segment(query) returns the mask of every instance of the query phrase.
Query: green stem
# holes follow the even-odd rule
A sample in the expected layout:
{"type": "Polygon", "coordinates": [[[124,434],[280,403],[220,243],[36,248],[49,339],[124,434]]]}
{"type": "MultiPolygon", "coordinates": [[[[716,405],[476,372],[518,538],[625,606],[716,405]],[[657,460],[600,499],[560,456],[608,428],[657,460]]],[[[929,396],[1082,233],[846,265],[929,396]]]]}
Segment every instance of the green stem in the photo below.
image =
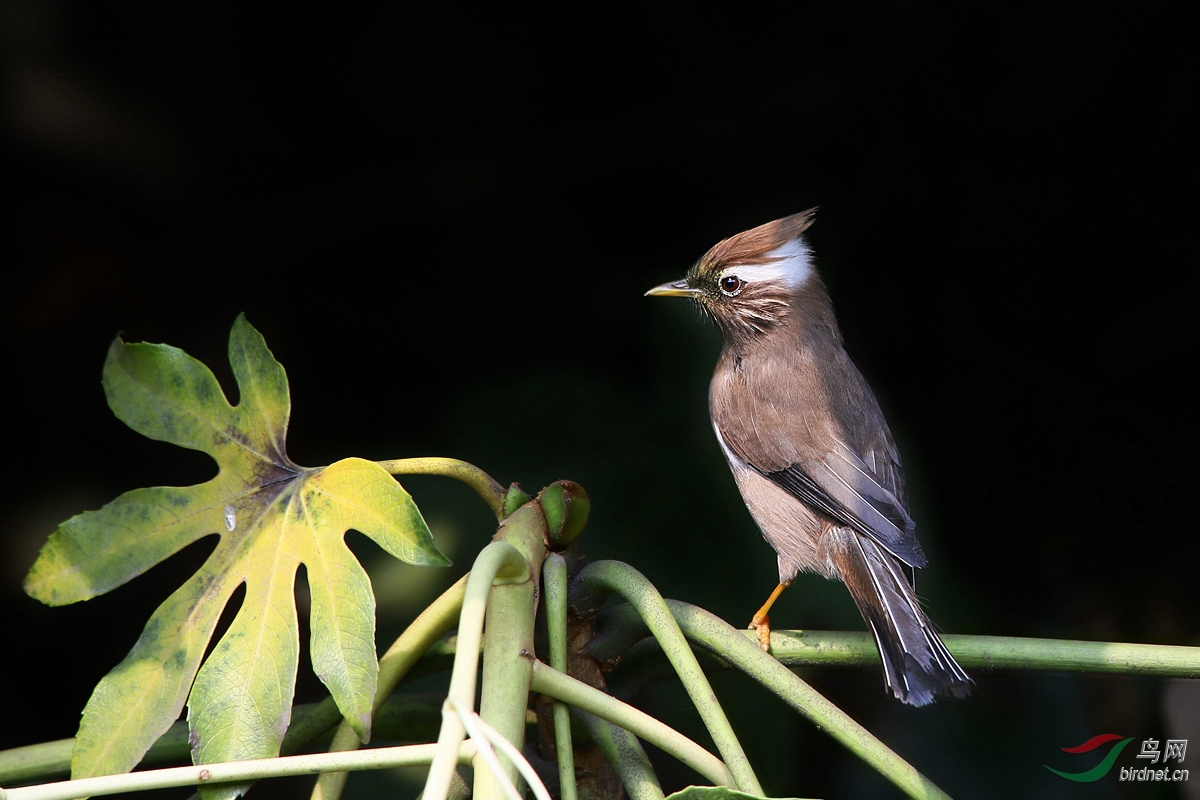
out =
{"type": "MultiPolygon", "coordinates": [[[[673,681],[678,679],[676,672],[657,641],[652,637],[646,637],[629,649],[613,670],[605,676],[606,691],[621,699],[633,698],[646,688],[665,681],[673,681]]],[[[707,675],[730,671],[730,664],[701,648],[696,648],[695,654],[698,663],[707,675]]]]}
{"type": "Polygon", "coordinates": [[[421,658],[457,624],[465,596],[468,576],[463,576],[420,614],[394,642],[380,659],[378,686],[374,706],[377,711],[417,661],[421,658]]]}
{"type": "MultiPolygon", "coordinates": [[[[1200,647],[967,635],[944,635],[947,646],[965,667],[989,670],[1031,670],[1192,678],[1200,678],[1200,647]]],[[[877,666],[879,656],[868,633],[832,631],[791,631],[774,629],[772,653],[788,666],[877,666]]],[[[64,739],[0,751],[0,785],[41,779],[68,773],[74,739],[64,739]]],[[[588,653],[603,661],[623,653],[632,641],[644,638],[646,629],[633,607],[625,606],[606,613],[606,629],[615,633],[598,637],[589,644],[588,653]]],[[[341,718],[330,698],[308,707],[297,706],[282,750],[292,752],[315,739],[341,718]]],[[[143,765],[187,759],[188,750],[186,722],[174,725],[147,753],[143,765]]],[[[745,638],[756,641],[755,631],[738,631],[745,638]]]]}
{"type": "MultiPolygon", "coordinates": [[[[467,579],[465,575],[422,612],[396,640],[380,660],[379,674],[372,714],[377,714],[403,677],[416,662],[456,624],[465,594],[467,579]]],[[[343,792],[348,772],[327,772],[319,775],[311,796],[313,800],[337,800],[343,792]]],[[[343,720],[333,738],[329,751],[348,751],[358,749],[361,741],[349,723],[343,720]]]]}
{"type": "MultiPolygon", "coordinates": [[[[990,670],[1028,670],[1189,678],[1200,678],[1200,647],[1072,640],[947,634],[940,637],[963,667],[990,670]]],[[[868,632],[773,629],[771,654],[787,666],[878,666],[879,658],[875,643],[868,632]]],[[[602,662],[621,656],[635,643],[646,637],[647,629],[634,608],[623,606],[605,612],[601,633],[588,644],[588,654],[602,662]]],[[[756,631],[740,630],[745,638],[757,641],[756,631]]]]}
{"type": "MultiPolygon", "coordinates": [[[[546,525],[540,505],[528,502],[506,518],[497,536],[504,536],[517,551],[521,552],[527,580],[492,587],[487,602],[483,646],[482,689],[478,716],[519,751],[523,748],[526,710],[529,701],[530,681],[535,648],[534,635],[536,588],[528,561],[531,545],[544,548],[546,525]]],[[[519,786],[519,766],[507,757],[500,761],[505,775],[496,775],[492,769],[476,764],[474,795],[478,800],[498,800],[505,797],[504,785],[519,786]]],[[[462,707],[469,707],[473,699],[472,695],[462,707]]]]}
{"type": "MultiPolygon", "coordinates": [[[[438,723],[430,718],[439,713],[443,697],[432,694],[393,694],[376,714],[373,728],[380,740],[418,742],[431,740],[437,736],[438,723]]],[[[69,777],[71,754],[75,741],[71,738],[0,751],[0,786],[9,786],[69,777]]],[[[330,734],[340,716],[331,698],[320,703],[295,705],[292,711],[293,724],[289,727],[284,741],[285,755],[294,755],[307,746],[320,743],[322,736],[330,734]],[[330,724],[303,732],[304,724],[313,713],[323,712],[326,707],[333,708],[335,715],[330,724]]],[[[143,768],[158,766],[177,766],[190,761],[189,733],[186,721],[181,721],[172,726],[150,749],[139,766],[143,768]]]]}
{"type": "MultiPolygon", "coordinates": [[[[468,577],[458,629],[458,645],[448,693],[462,708],[473,708],[480,648],[487,601],[494,581],[524,583],[530,580],[529,563],[514,546],[497,541],[491,543],[480,552],[468,577]]],[[[439,734],[435,756],[425,785],[424,796],[430,800],[446,797],[466,729],[448,701],[443,708],[443,723],[439,734]]]]}
{"type": "Polygon", "coordinates": [[[688,766],[715,785],[734,786],[734,777],[724,763],[695,742],[651,716],[541,662],[534,661],[531,688],[535,691],[565,702],[617,725],[662,749],[688,766]]]}
{"type": "Polygon", "coordinates": [[[758,681],[877,770],[913,798],[944,798],[948,796],[931,781],[910,765],[878,739],[745,635],[711,613],[680,601],[667,601],[670,611],[689,638],[720,656],[758,681]]]}
{"type": "MultiPolygon", "coordinates": [[[[1193,678],[1200,677],[1200,647],[969,635],[943,635],[942,639],[961,665],[968,668],[1057,671],[1193,678]]],[[[791,665],[874,665],[880,663],[876,647],[868,632],[772,631],[772,651],[783,663],[791,665]]],[[[753,632],[745,632],[748,638],[753,637],[753,632]]]]}
{"type": "MultiPolygon", "coordinates": [[[[0,786],[59,776],[67,776],[70,772],[71,753],[75,743],[75,738],[69,738],[15,748],[0,752],[0,786]]],[[[182,738],[175,742],[177,748],[182,744],[179,754],[186,753],[186,729],[184,728],[182,738]]],[[[156,743],[147,754],[144,760],[154,755],[161,756],[162,748],[156,743]]],[[[184,727],[178,723],[162,738],[169,736],[176,727],[184,727]]]]}
{"type": "Polygon", "coordinates": [[[741,791],[761,796],[763,792],[746,755],[696,659],[661,595],[641,573],[627,564],[614,561],[601,561],[588,565],[579,574],[576,579],[594,593],[601,594],[607,591],[615,591],[633,605],[661,645],[698,711],[724,760],[735,778],[735,787],[741,791]]]}
{"type": "MultiPolygon", "coordinates": [[[[292,719],[280,748],[280,755],[286,756],[299,754],[311,745],[320,741],[335,731],[343,720],[342,714],[332,697],[327,697],[320,702],[308,705],[301,714],[296,713],[302,707],[294,706],[292,719]]],[[[182,761],[190,760],[190,749],[186,741],[186,723],[175,723],[184,727],[183,733],[185,737],[182,749],[182,755],[176,759],[182,761]]],[[[169,736],[175,732],[175,725],[163,737],[169,736]]],[[[163,740],[161,737],[150,752],[154,751],[163,740]]],[[[371,728],[375,736],[375,724],[371,728]]],[[[143,764],[147,763],[147,759],[143,759],[143,764]]]]}
{"type": "MultiPolygon", "coordinates": [[[[558,553],[550,553],[543,565],[543,584],[545,591],[549,657],[550,665],[559,672],[568,673],[567,586],[567,571],[566,560],[558,553]]],[[[577,800],[573,746],[571,735],[569,709],[565,703],[555,700],[553,704],[553,718],[561,800],[577,800]]]]}
{"type": "MultiPolygon", "coordinates": [[[[9,789],[0,789],[0,800],[72,800],[76,798],[171,787],[252,781],[267,778],[310,774],[324,770],[356,770],[428,765],[434,757],[435,745],[412,745],[398,747],[378,748],[349,752],[324,753],[151,770],[9,789]]],[[[468,763],[475,755],[475,745],[463,742],[453,756],[456,763],[468,763]]]]}
{"type": "Polygon", "coordinates": [[[376,462],[391,474],[424,474],[439,475],[456,479],[470,486],[488,505],[499,520],[504,518],[504,508],[505,488],[485,472],[472,464],[457,459],[438,457],[420,457],[376,462]]]}
{"type": "Polygon", "coordinates": [[[585,725],[592,739],[599,747],[615,770],[631,800],[662,800],[664,794],[644,750],[636,737],[626,729],[576,707],[574,712],[579,720],[585,725]]]}

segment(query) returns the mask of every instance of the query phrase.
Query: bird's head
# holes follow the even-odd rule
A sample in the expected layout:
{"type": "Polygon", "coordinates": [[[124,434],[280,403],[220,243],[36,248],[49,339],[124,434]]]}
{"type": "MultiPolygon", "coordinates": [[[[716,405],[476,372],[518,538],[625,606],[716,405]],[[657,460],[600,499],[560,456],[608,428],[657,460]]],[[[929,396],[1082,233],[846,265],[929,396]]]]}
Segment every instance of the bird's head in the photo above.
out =
{"type": "Polygon", "coordinates": [[[652,288],[645,295],[690,297],[719,325],[728,342],[752,339],[780,326],[793,312],[806,289],[812,289],[819,299],[825,296],[812,265],[810,251],[800,235],[811,225],[816,208],[773,221],[721,241],[700,258],[682,279],[652,288]]]}

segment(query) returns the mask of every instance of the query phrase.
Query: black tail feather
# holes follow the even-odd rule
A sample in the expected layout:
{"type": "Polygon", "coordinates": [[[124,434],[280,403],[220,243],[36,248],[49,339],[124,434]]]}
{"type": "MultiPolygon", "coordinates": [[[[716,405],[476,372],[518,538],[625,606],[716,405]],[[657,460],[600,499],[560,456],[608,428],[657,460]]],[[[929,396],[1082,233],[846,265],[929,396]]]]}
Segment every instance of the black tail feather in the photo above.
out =
{"type": "Polygon", "coordinates": [[[841,576],[873,634],[883,662],[886,685],[899,700],[915,706],[923,706],[933,701],[936,696],[966,697],[974,684],[946,648],[932,627],[898,561],[872,541],[847,528],[829,532],[835,539],[832,551],[841,576]]]}

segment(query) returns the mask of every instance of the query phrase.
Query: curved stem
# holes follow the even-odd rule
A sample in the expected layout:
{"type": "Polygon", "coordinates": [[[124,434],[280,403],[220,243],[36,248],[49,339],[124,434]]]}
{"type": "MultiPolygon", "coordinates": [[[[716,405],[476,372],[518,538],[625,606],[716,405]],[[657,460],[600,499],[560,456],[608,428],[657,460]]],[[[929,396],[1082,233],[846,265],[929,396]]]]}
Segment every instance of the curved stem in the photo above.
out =
{"type": "MultiPolygon", "coordinates": [[[[627,700],[636,697],[645,689],[658,683],[677,680],[677,674],[657,641],[652,637],[647,636],[629,649],[614,668],[606,676],[606,691],[621,699],[627,700]]],[[[707,675],[731,671],[731,665],[702,648],[694,648],[698,663],[707,675]]]]}
{"type": "Polygon", "coordinates": [[[734,786],[734,777],[723,762],[699,745],[655,718],[580,681],[558,671],[536,660],[533,664],[532,689],[595,715],[631,732],[660,748],[681,761],[715,785],[734,786]]]}
{"type": "Polygon", "coordinates": [[[623,596],[638,612],[662,647],[697,709],[725,762],[734,776],[737,790],[761,796],[763,791],[745,753],[686,640],[661,595],[641,573],[627,564],[614,561],[601,561],[588,565],[576,576],[579,582],[593,591],[614,591],[623,596]]]}
{"type": "MultiPolygon", "coordinates": [[[[372,713],[376,714],[403,677],[418,659],[456,624],[462,605],[468,579],[465,575],[422,612],[396,640],[380,660],[378,680],[372,713]]],[[[324,772],[318,778],[311,796],[313,800],[336,800],[342,795],[348,772],[324,772]]],[[[343,719],[330,746],[329,751],[348,751],[358,749],[361,741],[349,723],[343,719]]]]}
{"type": "MultiPolygon", "coordinates": [[[[472,739],[476,744],[478,754],[485,762],[493,774],[498,777],[504,774],[504,767],[499,761],[496,751],[503,753],[512,764],[516,765],[517,769],[538,800],[551,800],[549,793],[536,771],[516,746],[504,736],[485,722],[478,714],[455,706],[455,710],[460,716],[472,739]]],[[[502,782],[504,795],[511,800],[520,800],[521,796],[515,781],[507,780],[502,782]]]]}
{"type": "Polygon", "coordinates": [[[392,475],[409,474],[431,474],[454,478],[466,484],[476,491],[494,513],[498,520],[504,518],[504,500],[506,491],[504,487],[481,469],[467,462],[456,459],[440,457],[421,457],[376,462],[392,475]]]}
{"type": "Polygon", "coordinates": [[[448,792],[458,753],[465,736],[465,729],[459,716],[452,708],[450,697],[462,708],[473,708],[480,648],[487,601],[494,581],[499,580],[512,583],[524,583],[530,579],[529,563],[515,547],[504,542],[492,542],[480,552],[468,577],[459,624],[458,645],[449,688],[449,697],[443,708],[443,723],[439,734],[435,756],[425,786],[424,797],[434,800],[445,797],[448,792]]]}
{"type": "Polygon", "coordinates": [[[496,777],[496,781],[505,800],[521,800],[521,795],[514,781],[508,776],[495,751],[495,743],[508,740],[493,731],[490,736],[485,724],[472,709],[464,709],[451,699],[447,700],[462,722],[467,734],[476,745],[479,757],[492,775],[496,777]]]}
{"type": "Polygon", "coordinates": [[[914,798],[944,798],[948,795],[873,735],[745,635],[711,613],[680,601],[666,601],[670,610],[687,636],[748,674],[837,740],[914,798]]]}
{"type": "Polygon", "coordinates": [[[647,756],[636,736],[626,729],[576,707],[573,712],[586,727],[593,740],[599,747],[615,770],[631,800],[662,800],[664,794],[647,756]]]}
{"type": "Polygon", "coordinates": [[[436,643],[457,624],[465,596],[469,576],[465,575],[449,588],[414,620],[381,657],[377,693],[373,708],[377,711],[415,663],[436,643]]]}

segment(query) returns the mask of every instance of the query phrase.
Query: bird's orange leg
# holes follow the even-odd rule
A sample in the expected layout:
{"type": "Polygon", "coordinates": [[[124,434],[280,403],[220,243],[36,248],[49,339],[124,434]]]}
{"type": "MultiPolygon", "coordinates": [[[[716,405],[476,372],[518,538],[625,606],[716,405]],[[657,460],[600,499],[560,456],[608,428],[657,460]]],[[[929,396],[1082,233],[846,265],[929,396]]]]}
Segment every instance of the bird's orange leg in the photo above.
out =
{"type": "Polygon", "coordinates": [[[768,613],[784,589],[791,585],[791,581],[778,584],[766,601],[752,619],[749,628],[757,631],[760,647],[765,651],[769,652],[770,646],[770,623],[768,613]]]}

